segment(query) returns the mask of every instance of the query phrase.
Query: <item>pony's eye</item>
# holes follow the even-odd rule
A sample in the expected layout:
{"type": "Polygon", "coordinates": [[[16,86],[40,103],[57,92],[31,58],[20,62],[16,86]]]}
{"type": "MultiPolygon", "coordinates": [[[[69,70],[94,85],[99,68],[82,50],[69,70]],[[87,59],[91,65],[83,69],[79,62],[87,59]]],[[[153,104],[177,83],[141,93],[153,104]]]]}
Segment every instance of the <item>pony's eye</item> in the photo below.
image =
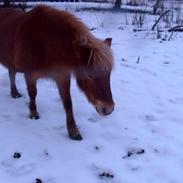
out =
{"type": "Polygon", "coordinates": [[[89,75],[88,74],[88,79],[93,80],[95,78],[93,76],[89,75]]]}

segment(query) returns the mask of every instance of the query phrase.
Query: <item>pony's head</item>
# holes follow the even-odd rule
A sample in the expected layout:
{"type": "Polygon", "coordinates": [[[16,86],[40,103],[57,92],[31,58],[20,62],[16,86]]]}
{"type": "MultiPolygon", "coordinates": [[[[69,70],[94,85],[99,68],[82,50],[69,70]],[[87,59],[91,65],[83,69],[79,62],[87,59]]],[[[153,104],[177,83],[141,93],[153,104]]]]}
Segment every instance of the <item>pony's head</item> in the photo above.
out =
{"type": "Polygon", "coordinates": [[[88,99],[95,107],[97,111],[100,115],[107,115],[111,113],[114,109],[114,104],[111,91],[110,82],[110,78],[111,72],[113,65],[113,58],[112,53],[110,48],[111,44],[112,38],[106,38],[104,41],[96,39],[92,42],[88,41],[89,40],[80,39],[80,44],[74,45],[76,46],[78,60],[80,66],[76,69],[75,74],[79,88],[84,92],[88,99]]]}

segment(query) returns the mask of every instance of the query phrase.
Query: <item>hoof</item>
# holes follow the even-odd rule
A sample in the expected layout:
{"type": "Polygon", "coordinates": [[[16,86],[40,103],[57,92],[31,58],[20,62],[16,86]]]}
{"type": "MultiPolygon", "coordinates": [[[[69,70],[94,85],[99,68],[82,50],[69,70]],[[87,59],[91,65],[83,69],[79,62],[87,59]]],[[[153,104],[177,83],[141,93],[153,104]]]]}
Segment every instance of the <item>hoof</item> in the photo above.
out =
{"type": "Polygon", "coordinates": [[[30,116],[30,120],[31,119],[37,120],[40,119],[40,116],[30,116]]]}
{"type": "Polygon", "coordinates": [[[69,138],[73,140],[81,141],[83,139],[81,135],[79,134],[75,134],[73,135],[69,135],[69,138]]]}
{"type": "Polygon", "coordinates": [[[40,119],[39,113],[35,112],[37,113],[30,114],[30,119],[32,119],[36,120],[40,119]]]}
{"type": "Polygon", "coordinates": [[[16,99],[21,97],[23,96],[19,93],[13,93],[11,94],[12,98],[16,99]]]}

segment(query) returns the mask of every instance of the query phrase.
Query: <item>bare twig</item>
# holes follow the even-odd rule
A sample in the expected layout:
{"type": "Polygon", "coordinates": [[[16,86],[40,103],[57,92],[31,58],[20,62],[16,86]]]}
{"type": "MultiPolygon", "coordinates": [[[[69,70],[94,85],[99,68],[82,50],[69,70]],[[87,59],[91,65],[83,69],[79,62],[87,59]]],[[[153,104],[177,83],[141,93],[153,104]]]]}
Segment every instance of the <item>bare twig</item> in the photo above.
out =
{"type": "Polygon", "coordinates": [[[138,63],[136,64],[140,63],[140,56],[138,56],[136,63],[138,63]]]}
{"type": "Polygon", "coordinates": [[[134,27],[133,32],[137,32],[146,31],[149,29],[147,29],[135,28],[134,27]]]}
{"type": "Polygon", "coordinates": [[[95,28],[90,28],[90,31],[92,31],[98,28],[93,27],[95,28]]]}
{"type": "Polygon", "coordinates": [[[152,25],[152,29],[150,30],[154,30],[157,25],[163,16],[164,16],[168,13],[172,11],[170,10],[168,10],[166,11],[160,15],[160,16],[153,26],[152,25]]]}
{"type": "Polygon", "coordinates": [[[170,37],[169,35],[168,41],[172,41],[171,40],[173,36],[174,32],[171,32],[170,37]]]}

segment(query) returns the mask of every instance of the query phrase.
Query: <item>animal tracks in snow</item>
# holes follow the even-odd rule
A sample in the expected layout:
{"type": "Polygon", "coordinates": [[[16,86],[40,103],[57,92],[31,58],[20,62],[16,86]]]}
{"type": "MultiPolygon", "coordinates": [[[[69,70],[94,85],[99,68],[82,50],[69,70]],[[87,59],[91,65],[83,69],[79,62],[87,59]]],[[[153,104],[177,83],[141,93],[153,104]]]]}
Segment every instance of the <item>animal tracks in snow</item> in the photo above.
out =
{"type": "Polygon", "coordinates": [[[175,98],[171,99],[168,99],[169,102],[173,104],[183,104],[183,98],[175,98]]]}
{"type": "Polygon", "coordinates": [[[143,118],[145,121],[150,122],[158,121],[158,119],[153,115],[144,115],[143,118]]]}
{"type": "Polygon", "coordinates": [[[36,168],[36,164],[34,163],[28,163],[22,164],[17,162],[17,160],[7,160],[9,161],[5,161],[1,162],[1,167],[4,168],[5,172],[11,176],[21,176],[29,174],[33,172],[33,170],[34,172],[36,168]]]}

